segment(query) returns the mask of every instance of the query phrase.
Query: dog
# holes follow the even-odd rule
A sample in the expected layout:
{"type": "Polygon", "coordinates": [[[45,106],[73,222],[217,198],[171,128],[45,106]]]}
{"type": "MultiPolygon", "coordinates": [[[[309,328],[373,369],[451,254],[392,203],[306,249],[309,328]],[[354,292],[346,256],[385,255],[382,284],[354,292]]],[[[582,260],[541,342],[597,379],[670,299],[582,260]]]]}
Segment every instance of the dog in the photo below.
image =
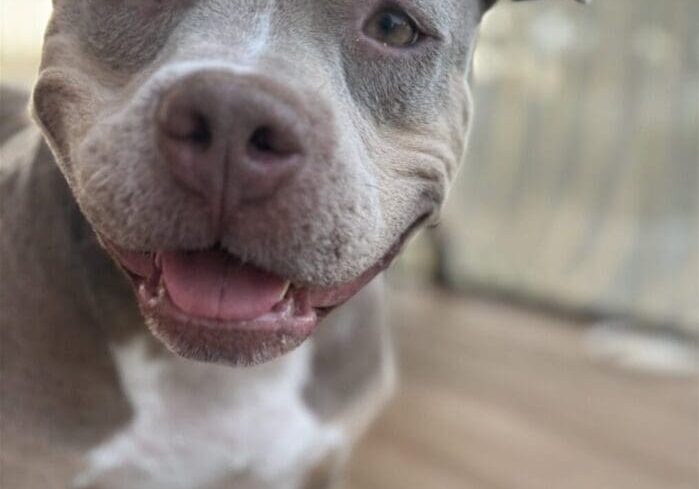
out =
{"type": "Polygon", "coordinates": [[[383,312],[381,275],[418,228],[435,223],[464,152],[473,112],[468,80],[480,20],[493,3],[480,0],[170,0],[54,0],[54,12],[46,33],[41,71],[30,101],[35,125],[18,115],[27,100],[23,94],[3,88],[2,161],[0,168],[0,333],[2,337],[1,486],[14,489],[326,489],[338,483],[352,447],[390,396],[395,378],[383,312]]]}

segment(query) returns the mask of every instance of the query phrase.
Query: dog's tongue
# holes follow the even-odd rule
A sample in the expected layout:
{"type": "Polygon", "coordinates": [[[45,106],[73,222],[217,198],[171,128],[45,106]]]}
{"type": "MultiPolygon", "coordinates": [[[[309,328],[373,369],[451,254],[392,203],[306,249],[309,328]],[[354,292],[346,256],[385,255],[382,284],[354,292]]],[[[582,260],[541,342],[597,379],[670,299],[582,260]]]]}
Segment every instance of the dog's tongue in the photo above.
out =
{"type": "Polygon", "coordinates": [[[283,279],[249,266],[244,265],[226,253],[218,251],[180,252],[163,253],[161,262],[164,284],[172,302],[184,312],[194,317],[231,321],[253,320],[269,312],[282,300],[286,284],[283,279]]]}

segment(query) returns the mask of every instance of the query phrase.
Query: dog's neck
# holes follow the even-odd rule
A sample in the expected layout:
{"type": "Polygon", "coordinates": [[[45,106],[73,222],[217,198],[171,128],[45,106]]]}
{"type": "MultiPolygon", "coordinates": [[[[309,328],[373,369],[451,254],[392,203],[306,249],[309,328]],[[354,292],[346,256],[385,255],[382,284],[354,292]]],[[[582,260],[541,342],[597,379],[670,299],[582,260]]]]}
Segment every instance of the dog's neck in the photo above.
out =
{"type": "Polygon", "coordinates": [[[132,423],[88,453],[86,469],[77,477],[79,487],[111,487],[115,481],[129,481],[129,486],[143,476],[150,482],[145,487],[178,489],[236,487],[268,488],[260,480],[272,481],[269,487],[281,488],[280,481],[297,488],[300,481],[292,479],[303,473],[326,453],[342,441],[339,429],[321,424],[306,405],[302,396],[304,384],[308,381],[311,350],[308,344],[290,354],[271,363],[249,369],[234,369],[222,366],[196,363],[170,355],[153,354],[150,347],[151,338],[144,335],[113,349],[126,395],[134,409],[132,423]]]}
{"type": "MultiPolygon", "coordinates": [[[[34,128],[28,127],[3,145],[0,217],[3,226],[0,241],[2,287],[0,291],[0,344],[2,348],[2,392],[10,392],[13,396],[2,396],[3,436],[20,438],[33,449],[40,450],[45,440],[59,437],[76,441],[75,450],[91,446],[131,417],[131,410],[120,390],[118,378],[109,352],[109,333],[98,325],[118,322],[115,312],[120,293],[115,294],[104,310],[96,307],[81,265],[87,258],[97,273],[107,273],[107,262],[85,232],[81,216],[49,151],[34,128]],[[115,321],[100,321],[100,317],[113,317],[115,321]]],[[[130,314],[129,309],[124,309],[123,315],[130,314]]]]}

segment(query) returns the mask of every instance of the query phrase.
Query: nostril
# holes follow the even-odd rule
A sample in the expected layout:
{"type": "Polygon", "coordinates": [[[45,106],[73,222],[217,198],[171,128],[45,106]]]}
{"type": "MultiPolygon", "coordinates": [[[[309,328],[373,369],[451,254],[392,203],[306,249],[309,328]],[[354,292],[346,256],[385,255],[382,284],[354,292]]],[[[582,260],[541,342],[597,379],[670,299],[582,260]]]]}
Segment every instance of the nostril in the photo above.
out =
{"type": "Polygon", "coordinates": [[[279,131],[267,126],[262,126],[254,131],[248,142],[248,155],[253,159],[259,161],[268,161],[285,160],[290,158],[299,153],[300,149],[297,141],[292,135],[279,131]]]}
{"type": "Polygon", "coordinates": [[[170,116],[166,128],[167,135],[172,138],[204,149],[209,147],[212,142],[213,136],[211,126],[206,117],[200,114],[192,112],[185,114],[174,114],[170,116]]]}
{"type": "Polygon", "coordinates": [[[195,115],[192,120],[192,126],[188,135],[184,137],[196,145],[203,147],[208,147],[212,142],[213,137],[211,127],[206,118],[200,115],[195,115]]]}
{"type": "Polygon", "coordinates": [[[272,129],[265,127],[263,127],[256,130],[251,137],[249,143],[252,148],[261,152],[274,152],[274,147],[272,143],[272,129]]]}

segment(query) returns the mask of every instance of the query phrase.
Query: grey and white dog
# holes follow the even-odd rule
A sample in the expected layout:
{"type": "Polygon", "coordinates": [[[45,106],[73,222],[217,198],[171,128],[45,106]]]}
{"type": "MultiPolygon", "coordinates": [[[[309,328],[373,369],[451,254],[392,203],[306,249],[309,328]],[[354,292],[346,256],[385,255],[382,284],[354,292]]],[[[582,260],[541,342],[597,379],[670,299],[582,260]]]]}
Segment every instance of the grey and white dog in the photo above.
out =
{"type": "Polygon", "coordinates": [[[350,448],[391,392],[392,366],[380,305],[381,285],[376,279],[419,225],[434,222],[464,153],[472,110],[467,82],[478,26],[491,1],[461,0],[54,0],[54,13],[46,34],[41,72],[30,103],[40,131],[17,115],[26,102],[22,95],[3,89],[2,162],[0,169],[0,328],[2,351],[1,486],[14,489],[278,489],[324,489],[336,483],[350,448]]]}

